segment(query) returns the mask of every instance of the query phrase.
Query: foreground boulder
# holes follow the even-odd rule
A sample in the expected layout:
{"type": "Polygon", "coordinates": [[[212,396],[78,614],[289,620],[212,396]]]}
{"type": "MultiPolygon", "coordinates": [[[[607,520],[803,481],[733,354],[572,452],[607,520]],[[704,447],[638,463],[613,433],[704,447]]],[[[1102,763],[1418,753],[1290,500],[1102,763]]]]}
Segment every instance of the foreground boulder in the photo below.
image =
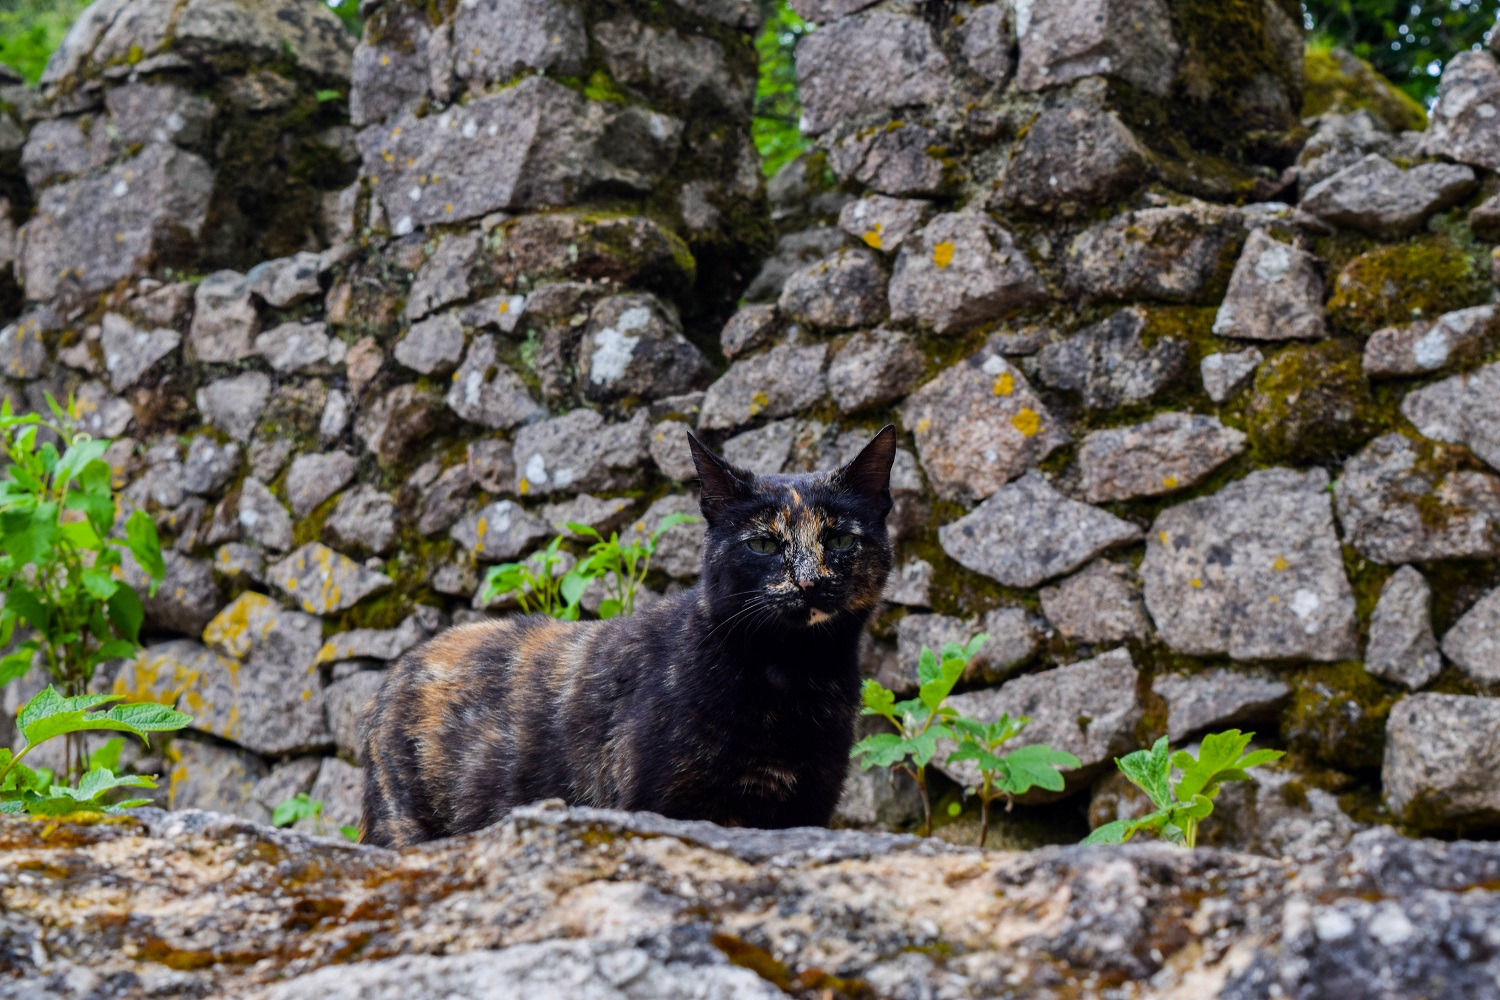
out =
{"type": "Polygon", "coordinates": [[[1405,840],[1384,829],[1359,834],[1339,852],[1300,866],[1236,852],[1159,845],[986,853],[910,837],[806,829],[769,832],[545,805],[522,808],[488,831],[398,854],[273,829],[211,813],[143,810],[134,818],[94,826],[66,825],[46,837],[43,824],[9,817],[0,822],[7,997],[233,996],[280,1000],[409,997],[765,998],[806,995],[993,997],[1095,995],[1103,982],[1132,997],[1423,996],[1433,999],[1487,996],[1500,965],[1485,931],[1500,915],[1491,885],[1500,872],[1500,845],[1405,840]]]}

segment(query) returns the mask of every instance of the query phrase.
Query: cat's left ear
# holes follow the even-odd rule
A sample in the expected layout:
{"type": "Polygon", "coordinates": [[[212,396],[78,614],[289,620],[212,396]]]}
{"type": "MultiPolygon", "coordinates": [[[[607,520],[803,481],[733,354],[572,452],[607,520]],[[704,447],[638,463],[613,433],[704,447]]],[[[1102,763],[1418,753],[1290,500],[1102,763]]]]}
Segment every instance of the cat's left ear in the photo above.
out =
{"type": "Polygon", "coordinates": [[[852,461],[837,471],[835,477],[844,487],[852,492],[889,503],[890,476],[896,450],[896,432],[894,426],[887,424],[852,461]]]}

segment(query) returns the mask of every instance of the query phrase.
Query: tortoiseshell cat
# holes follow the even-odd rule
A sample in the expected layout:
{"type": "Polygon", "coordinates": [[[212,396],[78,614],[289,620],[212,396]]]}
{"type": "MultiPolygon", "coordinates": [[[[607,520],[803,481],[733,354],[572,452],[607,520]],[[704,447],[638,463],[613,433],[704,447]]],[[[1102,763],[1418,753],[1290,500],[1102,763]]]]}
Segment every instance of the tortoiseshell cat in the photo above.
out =
{"type": "Polygon", "coordinates": [[[537,615],[474,623],[450,629],[403,656],[392,668],[367,717],[363,748],[366,772],[361,839],[368,844],[403,846],[479,829],[500,819],[513,806],[551,797],[579,805],[653,811],[672,817],[765,828],[826,824],[831,819],[847,770],[859,697],[857,642],[881,597],[893,559],[885,527],[896,433],[888,425],[851,463],[831,473],[757,476],[733,467],[689,435],[707,526],[700,583],[626,618],[568,624],[537,615]]]}

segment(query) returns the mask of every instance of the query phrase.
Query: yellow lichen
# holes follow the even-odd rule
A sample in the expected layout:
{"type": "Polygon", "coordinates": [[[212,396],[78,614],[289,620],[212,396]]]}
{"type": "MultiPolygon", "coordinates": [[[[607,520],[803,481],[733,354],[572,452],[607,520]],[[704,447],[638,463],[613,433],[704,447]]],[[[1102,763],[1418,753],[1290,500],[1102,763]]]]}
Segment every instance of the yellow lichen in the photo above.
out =
{"type": "Polygon", "coordinates": [[[944,241],[935,245],[933,252],[933,262],[940,269],[944,269],[950,265],[953,259],[955,250],[954,244],[950,241],[944,241]]]}
{"type": "Polygon", "coordinates": [[[1012,417],[1010,422],[1024,437],[1033,437],[1041,430],[1041,420],[1038,414],[1030,408],[1023,408],[1012,417]]]}

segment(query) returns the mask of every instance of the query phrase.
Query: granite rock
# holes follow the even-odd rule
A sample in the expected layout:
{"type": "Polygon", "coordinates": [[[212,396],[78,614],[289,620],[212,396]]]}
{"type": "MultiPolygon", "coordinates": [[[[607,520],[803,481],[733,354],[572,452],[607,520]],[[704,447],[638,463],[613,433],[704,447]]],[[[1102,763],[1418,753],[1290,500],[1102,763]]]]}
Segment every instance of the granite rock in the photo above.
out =
{"type": "Polygon", "coordinates": [[[1407,325],[1383,328],[1372,334],[1365,344],[1363,363],[1364,372],[1369,378],[1423,375],[1440,370],[1456,362],[1477,356],[1496,341],[1496,308],[1492,305],[1481,305],[1446,313],[1433,320],[1421,320],[1407,325]]]}
{"type": "Polygon", "coordinates": [[[887,271],[876,254],[865,248],[841,248],[831,255],[789,275],[783,287],[778,303],[779,312],[792,320],[817,328],[834,330],[873,325],[884,319],[887,311],[887,271]]]}
{"type": "Polygon", "coordinates": [[[703,430],[732,429],[746,425],[758,417],[775,418],[789,415],[812,405],[824,395],[826,388],[825,366],[828,348],[821,344],[803,346],[780,344],[765,352],[736,360],[725,373],[707,389],[698,423],[703,430]]]}
{"type": "Polygon", "coordinates": [[[1305,251],[1272,238],[1262,229],[1256,229],[1248,237],[1230,279],[1228,290],[1213,325],[1213,333],[1218,336],[1254,340],[1319,339],[1327,335],[1323,311],[1324,283],[1318,258],[1305,251]]]}
{"type": "Polygon", "coordinates": [[[1492,170],[1500,169],[1500,140],[1491,124],[1496,106],[1500,101],[1500,67],[1491,53],[1482,51],[1458,52],[1444,65],[1436,102],[1432,110],[1430,124],[1422,139],[1419,150],[1422,155],[1444,156],[1461,163],[1492,170]]]}
{"type": "Polygon", "coordinates": [[[105,315],[101,324],[100,346],[104,354],[104,363],[111,387],[116,393],[132,387],[156,364],[173,353],[181,343],[181,335],[175,330],[167,329],[141,330],[121,315],[112,312],[105,315]]]}
{"type": "Polygon", "coordinates": [[[1016,17],[1020,51],[1015,83],[1021,90],[1036,91],[1096,75],[1109,75],[1162,98],[1171,88],[1181,48],[1173,34],[1171,18],[1164,0],[1060,0],[1026,8],[1016,17]]]}
{"type": "Polygon", "coordinates": [[[319,542],[313,542],[302,546],[278,562],[267,567],[267,578],[272,584],[309,614],[331,614],[351,608],[365,598],[391,588],[394,581],[384,574],[367,568],[319,542]]]}
{"type": "Polygon", "coordinates": [[[1032,121],[1021,140],[1012,149],[999,192],[1001,202],[1009,207],[1041,214],[1072,211],[1121,198],[1149,178],[1149,152],[1115,113],[1081,103],[1046,109],[1032,121]]]}
{"type": "Polygon", "coordinates": [[[1226,669],[1213,669],[1199,673],[1158,675],[1153,684],[1153,690],[1166,701],[1168,710],[1168,735],[1173,744],[1211,729],[1218,730],[1233,725],[1271,721],[1290,694],[1290,688],[1283,682],[1265,674],[1226,669]]]}
{"type": "Polygon", "coordinates": [[[357,465],[356,459],[346,452],[336,451],[302,454],[293,459],[284,481],[284,490],[294,516],[300,520],[346,486],[353,479],[357,465]]]}
{"type": "Polygon", "coordinates": [[[1094,503],[1168,494],[1198,484],[1214,470],[1246,449],[1246,436],[1241,432],[1225,426],[1213,417],[1169,411],[1135,426],[1092,431],[1079,444],[1078,455],[1084,500],[1094,503]]]}
{"type": "Polygon", "coordinates": [[[1491,777],[1500,765],[1500,700],[1474,696],[1423,693],[1406,696],[1392,708],[1386,730],[1386,745],[1381,777],[1386,803],[1392,813],[1420,831],[1438,833],[1492,827],[1500,817],[1500,792],[1491,777]]]}
{"type": "Polygon", "coordinates": [[[500,562],[513,560],[529,551],[536,543],[552,534],[552,530],[546,521],[528,512],[511,500],[500,500],[460,519],[449,531],[450,536],[477,560],[483,562],[500,562]]]}
{"type": "Polygon", "coordinates": [[[1187,368],[1188,347],[1180,338],[1162,336],[1148,347],[1145,342],[1146,318],[1141,310],[1130,308],[1117,311],[1114,315],[1060,341],[1045,346],[1035,356],[1036,379],[1053,388],[1079,393],[1085,407],[1092,410],[1106,410],[1148,400],[1179,379],[1187,368]]]}
{"type": "Polygon", "coordinates": [[[391,496],[366,482],[346,492],[339,498],[324,525],[323,533],[327,541],[345,551],[384,555],[390,551],[397,538],[397,511],[391,496]]]}
{"type": "Polygon", "coordinates": [[[704,388],[713,376],[707,360],[700,350],[686,339],[676,315],[657,298],[649,295],[624,295],[607,298],[594,307],[578,349],[579,369],[585,398],[595,402],[611,402],[630,397],[656,399],[704,388]]]}
{"type": "Polygon", "coordinates": [[[1429,216],[1462,201],[1477,188],[1478,181],[1472,168],[1458,164],[1426,163],[1405,171],[1378,154],[1371,154],[1310,188],[1301,201],[1302,208],[1327,222],[1389,238],[1409,235],[1418,231],[1429,216]]]}
{"type": "Polygon", "coordinates": [[[464,420],[494,429],[508,429],[541,416],[543,412],[519,376],[498,357],[496,338],[489,333],[473,337],[462,364],[454,375],[446,400],[449,407],[464,420]]]}
{"type": "Polygon", "coordinates": [[[952,333],[1047,300],[1046,289],[1023,249],[1016,245],[1012,234],[983,212],[972,210],[941,214],[904,241],[895,266],[889,289],[891,317],[895,322],[914,321],[939,333],[952,333]]]}
{"type": "Polygon", "coordinates": [[[1500,680],[1500,587],[1480,598],[1443,636],[1441,645],[1442,653],[1470,677],[1481,684],[1493,684],[1500,680]]]}
{"type": "Polygon", "coordinates": [[[272,385],[268,376],[258,372],[246,372],[239,375],[219,379],[198,390],[196,399],[197,407],[206,422],[242,444],[248,443],[255,426],[270,399],[272,385]]]}
{"type": "Polygon", "coordinates": [[[1421,688],[1436,678],[1442,667],[1442,660],[1431,622],[1431,588],[1420,572],[1407,564],[1399,568],[1384,584],[1369,623],[1369,638],[1364,660],[1366,671],[1385,680],[1401,684],[1409,690],[1421,688]]]}
{"type": "Polygon", "coordinates": [[[361,755],[361,740],[364,716],[385,679],[385,670],[361,670],[334,682],[325,689],[324,702],[329,731],[339,752],[352,760],[361,755]]]}
{"type": "Polygon", "coordinates": [[[1401,403],[1401,412],[1423,435],[1438,441],[1465,445],[1494,469],[1500,470],[1500,363],[1494,363],[1465,374],[1457,375],[1409,393],[1401,403]]]}
{"type": "Polygon", "coordinates": [[[319,280],[322,269],[321,255],[304,251],[291,256],[263,262],[246,273],[247,289],[274,308],[289,308],[323,293],[319,280]]]}
{"type": "Polygon", "coordinates": [[[881,328],[872,331],[854,333],[835,353],[829,365],[827,376],[830,394],[843,412],[849,413],[894,402],[910,391],[923,371],[926,362],[913,337],[900,331],[881,328]]]}
{"type": "Polygon", "coordinates": [[[396,360],[406,367],[423,375],[446,374],[456,368],[464,356],[465,338],[463,326],[453,313],[446,312],[416,322],[395,344],[392,353],[396,360]]]}
{"type": "Polygon", "coordinates": [[[517,472],[516,490],[520,496],[547,494],[563,491],[603,491],[628,489],[638,482],[645,471],[645,460],[648,455],[648,415],[638,410],[627,422],[609,423],[595,410],[579,409],[561,416],[526,425],[515,434],[514,455],[517,472]]]}
{"type": "Polygon", "coordinates": [[[259,319],[246,276],[234,271],[221,270],[207,276],[195,288],[193,316],[188,336],[188,356],[201,362],[233,362],[255,356],[254,338],[259,329],[259,319]]]}
{"type": "Polygon", "coordinates": [[[797,61],[798,83],[803,103],[802,129],[809,135],[819,135],[838,122],[887,109],[930,105],[942,99],[948,90],[948,62],[929,25],[919,18],[877,11],[840,19],[809,35],[799,46],[797,61]]]}
{"type": "Polygon", "coordinates": [[[909,236],[923,227],[935,212],[935,206],[927,200],[895,198],[879,194],[868,194],[862,198],[850,202],[841,209],[839,216],[839,229],[875,250],[887,253],[894,253],[909,236]]]}
{"type": "MultiPolygon", "coordinates": [[[[445,423],[443,400],[435,391],[416,384],[403,384],[395,387],[366,405],[355,422],[355,433],[383,466],[389,467],[397,464],[409,455],[445,423]]],[[[490,398],[482,389],[476,395],[482,403],[490,398]]],[[[475,347],[471,344],[470,357],[474,356],[475,347]]]]}
{"type": "Polygon", "coordinates": [[[238,501],[236,520],[243,537],[266,548],[281,551],[291,548],[294,542],[292,518],[280,501],[259,479],[248,477],[242,484],[238,501]]]}
{"type": "Polygon", "coordinates": [[[742,307],[727,322],[720,334],[720,346],[725,357],[731,359],[739,355],[767,346],[773,341],[781,326],[778,309],[772,304],[755,304],[742,307]]]}
{"type": "Polygon", "coordinates": [[[1139,581],[1134,572],[1123,566],[1100,559],[1090,563],[1077,573],[1041,590],[1040,597],[1043,614],[1066,640],[1094,644],[1111,644],[1133,639],[1146,639],[1150,629],[1141,597],[1139,581]]]}
{"type": "Polygon", "coordinates": [[[1226,258],[1238,252],[1243,236],[1240,210],[1192,200],[1182,205],[1135,210],[1091,227],[1074,238],[1065,255],[1065,284],[1071,292],[1089,299],[1152,299],[1171,302],[1217,301],[1218,281],[1226,269],[1226,258]]]}

